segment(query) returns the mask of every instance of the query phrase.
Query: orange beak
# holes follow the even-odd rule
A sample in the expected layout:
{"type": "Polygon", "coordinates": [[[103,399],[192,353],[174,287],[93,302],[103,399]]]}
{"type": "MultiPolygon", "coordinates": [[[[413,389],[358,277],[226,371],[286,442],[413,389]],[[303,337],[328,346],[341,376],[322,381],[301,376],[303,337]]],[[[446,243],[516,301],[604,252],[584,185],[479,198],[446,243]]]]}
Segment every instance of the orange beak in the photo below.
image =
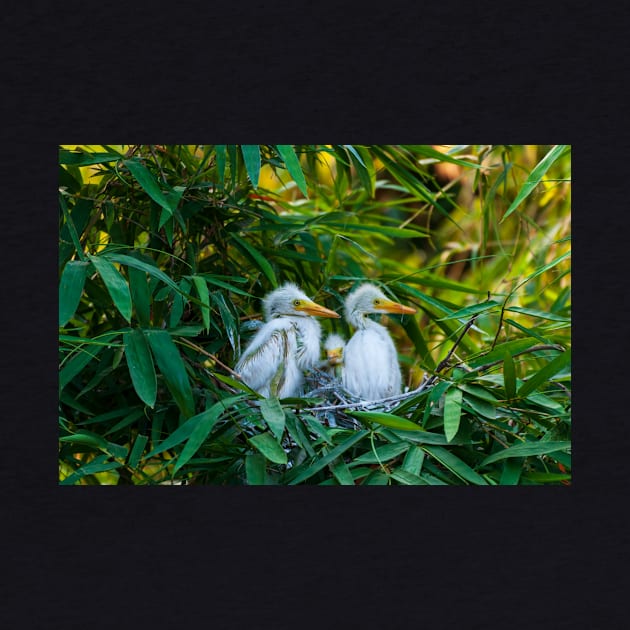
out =
{"type": "Polygon", "coordinates": [[[333,311],[313,302],[307,302],[295,308],[310,315],[329,318],[340,318],[340,315],[334,311],[333,311]]]}
{"type": "Polygon", "coordinates": [[[413,314],[417,312],[415,308],[409,307],[403,305],[390,300],[384,300],[380,300],[379,310],[383,310],[389,313],[400,314],[413,314]]]}

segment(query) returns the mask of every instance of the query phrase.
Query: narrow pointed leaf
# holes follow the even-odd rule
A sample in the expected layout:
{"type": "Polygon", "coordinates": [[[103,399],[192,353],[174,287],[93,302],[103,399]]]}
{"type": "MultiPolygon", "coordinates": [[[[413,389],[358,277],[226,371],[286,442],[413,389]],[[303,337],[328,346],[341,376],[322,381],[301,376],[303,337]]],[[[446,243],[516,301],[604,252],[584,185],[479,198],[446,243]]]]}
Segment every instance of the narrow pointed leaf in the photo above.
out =
{"type": "Polygon", "coordinates": [[[251,453],[246,456],[245,463],[247,485],[264,485],[266,480],[266,462],[265,457],[257,453],[251,453]]]}
{"type": "Polygon", "coordinates": [[[132,448],[131,452],[129,456],[128,464],[131,469],[135,469],[137,466],[140,459],[145,446],[148,441],[148,436],[139,434],[136,439],[132,448]]]}
{"type": "Polygon", "coordinates": [[[160,280],[178,292],[182,291],[181,290],[178,284],[166,274],[156,267],[150,264],[148,264],[135,258],[124,254],[107,254],[102,257],[104,257],[111,261],[138,269],[146,272],[150,275],[160,280]]]}
{"type": "Polygon", "coordinates": [[[531,442],[521,443],[493,454],[486,458],[481,462],[480,466],[484,466],[506,458],[515,457],[520,457],[535,456],[552,453],[556,451],[564,451],[571,448],[571,441],[547,441],[545,442],[531,442]]]}
{"type": "Polygon", "coordinates": [[[132,309],[131,297],[128,284],[124,278],[111,262],[102,256],[97,256],[89,255],[89,259],[94,265],[105,285],[116,307],[127,322],[130,322],[132,309]]]}
{"type": "Polygon", "coordinates": [[[514,398],[516,393],[516,380],[515,367],[513,359],[509,352],[505,352],[503,364],[503,369],[504,383],[507,399],[510,400],[514,398]]]}
{"type": "Polygon", "coordinates": [[[233,233],[229,236],[237,245],[238,248],[256,264],[268,279],[275,289],[278,285],[276,275],[271,265],[267,259],[247,241],[233,233]]]}
{"type": "Polygon", "coordinates": [[[274,397],[261,399],[260,403],[261,413],[267,424],[278,441],[280,441],[284,431],[286,420],[285,413],[278,399],[274,397]]]}
{"type": "Polygon", "coordinates": [[[525,397],[550,379],[554,375],[570,363],[571,359],[571,350],[569,349],[557,356],[538,372],[532,376],[518,389],[518,397],[525,397]]]}
{"type": "Polygon", "coordinates": [[[308,198],[307,184],[298,158],[292,146],[290,145],[276,145],[276,147],[285,164],[287,170],[304,196],[308,198]]]}
{"type": "Polygon", "coordinates": [[[441,318],[441,320],[464,318],[479,314],[496,308],[501,305],[499,302],[492,300],[467,307],[459,310],[446,316],[441,318]]]}
{"type": "Polygon", "coordinates": [[[254,188],[258,187],[261,165],[260,150],[259,145],[241,145],[241,150],[246,169],[250,180],[254,188]]]}
{"type": "Polygon", "coordinates": [[[244,396],[236,396],[225,400],[221,400],[214,404],[203,412],[195,416],[198,420],[187,442],[181,452],[173,469],[173,474],[175,473],[191,459],[195,455],[219,420],[221,415],[234,400],[235,397],[238,401],[244,396]]]}
{"type": "Polygon", "coordinates": [[[194,401],[191,387],[182,358],[169,333],[164,330],[151,330],[146,332],[154,357],[169,389],[182,413],[186,417],[194,416],[194,401]]]}
{"type": "Polygon", "coordinates": [[[373,451],[368,451],[362,455],[353,460],[352,465],[360,463],[377,464],[391,460],[406,452],[411,446],[408,442],[396,442],[398,443],[388,444],[378,447],[373,451]]]}
{"type": "Polygon", "coordinates": [[[271,432],[266,432],[253,437],[248,440],[265,458],[274,463],[281,464],[287,464],[287,455],[283,449],[279,444],[271,432]]]}
{"type": "Polygon", "coordinates": [[[72,318],[80,301],[89,265],[89,263],[78,261],[69,261],[65,266],[62,275],[59,288],[59,326],[62,327],[72,318]]]}
{"type": "Polygon", "coordinates": [[[201,311],[203,324],[206,331],[209,331],[210,325],[210,303],[208,286],[205,279],[199,276],[193,276],[192,280],[195,285],[197,292],[202,303],[201,311]]]}
{"type": "Polygon", "coordinates": [[[569,145],[555,145],[532,171],[521,188],[519,192],[501,220],[505,220],[531,193],[540,182],[547,171],[552,165],[567,149],[569,145]]]}
{"type": "Polygon", "coordinates": [[[154,407],[157,393],[157,382],[155,370],[148,342],[142,330],[138,329],[134,329],[124,335],[125,349],[125,354],[129,371],[133,385],[140,399],[152,408],[154,407]]]}
{"type": "Polygon", "coordinates": [[[447,449],[437,446],[422,446],[423,450],[433,457],[457,476],[464,480],[477,485],[488,485],[485,479],[478,474],[464,462],[447,449]]]}
{"type": "Polygon", "coordinates": [[[377,412],[347,411],[346,413],[361,420],[366,420],[371,422],[375,422],[382,425],[397,429],[412,431],[423,431],[423,428],[417,424],[411,421],[389,413],[377,412]]]}
{"type": "Polygon", "coordinates": [[[151,295],[147,278],[147,273],[132,266],[128,266],[127,271],[131,295],[136,317],[141,326],[150,327],[150,315],[151,295]]]}
{"type": "Polygon", "coordinates": [[[302,471],[295,477],[289,481],[289,485],[295,485],[309,478],[314,475],[362,439],[368,434],[368,430],[360,430],[350,436],[350,437],[306,469],[302,471]]]}
{"type": "Polygon", "coordinates": [[[122,161],[145,192],[170,215],[171,217],[177,204],[174,197],[169,198],[165,195],[157,181],[150,171],[137,159],[129,159],[122,161]]]}
{"type": "Polygon", "coordinates": [[[456,436],[460,424],[462,404],[463,392],[455,386],[446,391],[444,409],[444,431],[447,441],[449,442],[456,436]]]}

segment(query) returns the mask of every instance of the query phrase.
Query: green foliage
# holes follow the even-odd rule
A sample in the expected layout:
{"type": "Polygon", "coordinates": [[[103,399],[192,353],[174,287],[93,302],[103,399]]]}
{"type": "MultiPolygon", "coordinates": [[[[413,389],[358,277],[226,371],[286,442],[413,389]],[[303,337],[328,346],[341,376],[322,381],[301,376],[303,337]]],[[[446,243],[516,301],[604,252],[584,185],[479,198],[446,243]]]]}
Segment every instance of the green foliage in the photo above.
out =
{"type": "MultiPolygon", "coordinates": [[[[136,145],[59,148],[59,459],[61,484],[159,484],[481,485],[568,484],[571,479],[571,433],[570,146],[490,145],[435,147],[420,145],[136,145]],[[321,304],[340,313],[347,292],[366,279],[378,284],[390,295],[418,309],[416,317],[390,317],[388,326],[397,346],[408,394],[385,408],[342,410],[357,426],[331,425],[314,409],[323,399],[263,399],[241,382],[231,370],[255,330],[263,295],[290,280],[321,304]]],[[[323,331],[351,335],[348,325],[342,320],[322,320],[323,331]]]]}

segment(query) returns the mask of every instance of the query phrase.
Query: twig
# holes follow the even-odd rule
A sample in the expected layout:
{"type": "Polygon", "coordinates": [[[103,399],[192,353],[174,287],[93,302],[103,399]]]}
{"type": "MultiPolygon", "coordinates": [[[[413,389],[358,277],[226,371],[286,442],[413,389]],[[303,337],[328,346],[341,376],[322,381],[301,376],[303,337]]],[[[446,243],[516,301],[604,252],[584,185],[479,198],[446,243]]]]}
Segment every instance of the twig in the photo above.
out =
{"type": "Polygon", "coordinates": [[[221,367],[232,375],[236,377],[240,380],[240,375],[229,367],[223,363],[214,355],[208,352],[201,347],[186,339],[181,339],[180,342],[194,349],[215,361],[221,367]]]}
{"type": "Polygon", "coordinates": [[[447,355],[439,364],[436,369],[436,373],[438,373],[444,369],[448,365],[448,361],[463,338],[466,333],[474,323],[476,319],[477,315],[474,315],[466,325],[451,349],[447,355]]]}

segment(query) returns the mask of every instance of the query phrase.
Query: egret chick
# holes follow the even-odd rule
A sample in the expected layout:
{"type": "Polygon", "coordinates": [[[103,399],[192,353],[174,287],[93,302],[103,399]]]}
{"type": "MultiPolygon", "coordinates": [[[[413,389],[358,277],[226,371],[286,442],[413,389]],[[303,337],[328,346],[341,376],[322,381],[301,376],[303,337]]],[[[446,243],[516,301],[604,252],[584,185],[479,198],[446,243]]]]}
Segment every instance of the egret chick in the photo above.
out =
{"type": "Polygon", "coordinates": [[[367,317],[371,313],[383,313],[414,314],[416,310],[393,301],[385,296],[379,288],[370,284],[362,284],[347,296],[345,303],[345,319],[357,330],[346,345],[344,353],[344,366],[342,374],[342,383],[347,390],[365,400],[376,400],[400,393],[401,387],[401,375],[395,346],[386,328],[367,317]]]}
{"type": "Polygon", "coordinates": [[[247,385],[265,397],[275,395],[281,398],[301,395],[304,382],[303,371],[314,367],[319,361],[321,333],[320,325],[312,316],[335,318],[340,317],[337,313],[313,302],[295,284],[287,283],[268,294],[263,300],[263,311],[266,322],[254,337],[236,365],[235,370],[247,385]]]}
{"type": "Polygon", "coordinates": [[[331,333],[327,337],[324,343],[324,348],[326,356],[322,363],[322,367],[331,375],[341,380],[342,367],[343,365],[343,357],[345,342],[341,336],[335,333],[331,333]]]}

